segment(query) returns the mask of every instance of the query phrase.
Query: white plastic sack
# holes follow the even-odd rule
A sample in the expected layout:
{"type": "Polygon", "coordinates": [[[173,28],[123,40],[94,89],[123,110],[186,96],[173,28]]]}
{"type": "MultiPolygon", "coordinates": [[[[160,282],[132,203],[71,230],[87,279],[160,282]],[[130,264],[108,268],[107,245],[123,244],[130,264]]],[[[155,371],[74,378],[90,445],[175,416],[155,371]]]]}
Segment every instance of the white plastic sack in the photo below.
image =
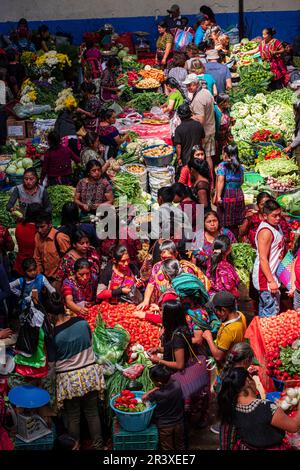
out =
{"type": "Polygon", "coordinates": [[[170,166],[168,167],[148,167],[149,183],[151,196],[157,199],[157,192],[159,188],[172,185],[175,181],[175,171],[174,167],[170,166]]]}

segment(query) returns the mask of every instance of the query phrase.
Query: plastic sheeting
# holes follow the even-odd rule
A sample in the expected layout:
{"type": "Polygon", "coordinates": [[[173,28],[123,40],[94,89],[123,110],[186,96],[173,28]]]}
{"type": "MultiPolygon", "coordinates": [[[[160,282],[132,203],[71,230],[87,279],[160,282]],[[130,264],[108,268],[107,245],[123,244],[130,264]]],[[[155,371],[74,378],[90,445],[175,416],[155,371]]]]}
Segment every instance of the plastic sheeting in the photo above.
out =
{"type": "Polygon", "coordinates": [[[262,334],[260,328],[259,317],[255,317],[252,321],[247,329],[245,334],[245,338],[249,339],[252,348],[254,352],[256,358],[261,365],[259,368],[259,377],[263,386],[267,392],[271,392],[275,390],[274,385],[272,379],[268,376],[266,371],[267,367],[266,348],[262,334]]]}

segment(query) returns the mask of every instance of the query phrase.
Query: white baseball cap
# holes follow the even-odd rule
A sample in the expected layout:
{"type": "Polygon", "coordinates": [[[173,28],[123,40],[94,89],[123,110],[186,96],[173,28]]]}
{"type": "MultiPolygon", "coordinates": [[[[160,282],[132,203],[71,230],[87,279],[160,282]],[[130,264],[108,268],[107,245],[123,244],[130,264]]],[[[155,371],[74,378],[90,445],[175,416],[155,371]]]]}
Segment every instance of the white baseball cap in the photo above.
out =
{"type": "Polygon", "coordinates": [[[182,82],[182,84],[186,85],[190,85],[188,84],[199,82],[199,78],[198,77],[195,73],[190,73],[192,74],[188,74],[185,80],[185,81],[182,82]]]}

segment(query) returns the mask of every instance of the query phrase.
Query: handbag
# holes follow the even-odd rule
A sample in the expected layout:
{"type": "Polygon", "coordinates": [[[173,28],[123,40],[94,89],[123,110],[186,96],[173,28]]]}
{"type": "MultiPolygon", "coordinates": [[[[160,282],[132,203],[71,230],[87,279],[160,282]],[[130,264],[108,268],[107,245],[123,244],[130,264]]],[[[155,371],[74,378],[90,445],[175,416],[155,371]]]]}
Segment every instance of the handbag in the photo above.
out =
{"type": "Polygon", "coordinates": [[[280,262],[276,272],[276,275],[280,281],[283,285],[285,287],[289,290],[291,289],[291,280],[292,268],[295,257],[289,249],[285,256],[280,262]]]}
{"type": "MultiPolygon", "coordinates": [[[[209,376],[206,365],[206,356],[202,354],[203,355],[196,355],[193,350],[189,343],[184,334],[181,334],[188,345],[190,353],[190,358],[184,370],[183,371],[179,371],[172,375],[172,379],[176,381],[180,384],[182,391],[183,397],[185,401],[190,401],[192,397],[202,391],[209,383],[209,376]]],[[[175,362],[174,351],[173,351],[173,359],[175,362]]],[[[177,332],[176,335],[181,333],[177,332]]]]}

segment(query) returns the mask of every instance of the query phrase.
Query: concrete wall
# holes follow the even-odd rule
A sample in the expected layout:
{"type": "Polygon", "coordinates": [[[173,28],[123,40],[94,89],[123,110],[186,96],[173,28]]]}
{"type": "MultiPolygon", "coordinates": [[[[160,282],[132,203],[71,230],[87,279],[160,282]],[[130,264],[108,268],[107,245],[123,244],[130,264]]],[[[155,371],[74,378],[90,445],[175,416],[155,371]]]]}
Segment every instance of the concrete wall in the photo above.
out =
{"type": "MultiPolygon", "coordinates": [[[[164,16],[167,8],[173,3],[172,0],[81,0],[1,0],[1,18],[3,22],[8,21],[16,21],[23,16],[32,21],[79,19],[102,18],[137,17],[142,16],[164,16]]],[[[263,0],[244,0],[245,11],[250,12],[277,11],[286,11],[299,10],[299,1],[293,0],[263,0]]],[[[209,1],[202,2],[212,8],[215,13],[233,13],[238,11],[238,0],[231,0],[209,1]]],[[[190,15],[198,13],[199,7],[202,3],[197,0],[189,0],[183,2],[177,1],[181,7],[182,13],[190,15]]]]}
{"type": "MultiPolygon", "coordinates": [[[[24,17],[29,20],[31,29],[35,29],[46,21],[52,33],[64,31],[72,33],[76,44],[81,42],[82,34],[86,31],[95,31],[102,25],[108,22],[112,24],[118,32],[143,30],[150,33],[151,45],[154,46],[157,30],[156,25],[157,19],[166,15],[166,10],[175,0],[38,0],[0,0],[1,4],[0,11],[0,33],[8,33],[14,28],[19,18],[24,17]]],[[[300,35],[300,0],[244,0],[246,36],[250,38],[260,35],[263,28],[273,26],[277,31],[277,37],[282,40],[291,42],[295,36],[300,35]]],[[[231,0],[209,1],[203,0],[204,4],[210,6],[216,14],[217,21],[223,29],[238,23],[238,0],[231,0]]],[[[198,0],[179,1],[182,13],[188,17],[192,26],[195,22],[195,15],[199,12],[199,6],[203,3],[198,0]]]]}

